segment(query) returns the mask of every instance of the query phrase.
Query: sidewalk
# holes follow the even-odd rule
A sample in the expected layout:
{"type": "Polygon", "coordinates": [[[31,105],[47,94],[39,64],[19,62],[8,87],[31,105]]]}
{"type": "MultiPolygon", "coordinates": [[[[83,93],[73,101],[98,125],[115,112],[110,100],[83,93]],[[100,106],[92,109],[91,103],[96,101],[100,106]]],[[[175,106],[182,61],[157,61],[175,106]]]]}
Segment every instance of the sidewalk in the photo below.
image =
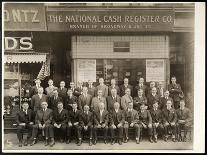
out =
{"type": "Polygon", "coordinates": [[[147,139],[143,139],[140,143],[141,144],[137,144],[136,145],[135,140],[131,140],[127,143],[122,143],[124,144],[120,145],[116,143],[113,145],[109,144],[111,143],[105,144],[100,139],[96,145],[89,146],[88,142],[83,142],[81,146],[77,146],[73,140],[70,144],[69,144],[57,142],[55,144],[53,147],[48,146],[44,146],[44,142],[42,141],[38,141],[38,143],[32,146],[29,145],[27,146],[18,147],[18,144],[17,135],[13,133],[8,133],[10,134],[4,134],[4,150],[53,150],[189,150],[193,148],[193,143],[191,139],[191,141],[183,142],[172,142],[169,138],[168,142],[164,142],[164,141],[159,139],[157,143],[150,143],[147,139]]]}

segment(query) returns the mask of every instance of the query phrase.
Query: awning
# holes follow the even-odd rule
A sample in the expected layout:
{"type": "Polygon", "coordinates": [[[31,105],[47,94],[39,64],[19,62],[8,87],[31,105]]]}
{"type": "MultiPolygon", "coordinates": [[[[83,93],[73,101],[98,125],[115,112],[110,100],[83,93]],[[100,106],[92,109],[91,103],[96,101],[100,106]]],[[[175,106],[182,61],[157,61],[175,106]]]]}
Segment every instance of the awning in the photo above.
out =
{"type": "Polygon", "coordinates": [[[40,53],[35,52],[31,53],[14,53],[4,54],[4,63],[39,63],[44,62],[46,61],[46,57],[47,53],[40,53]]]}

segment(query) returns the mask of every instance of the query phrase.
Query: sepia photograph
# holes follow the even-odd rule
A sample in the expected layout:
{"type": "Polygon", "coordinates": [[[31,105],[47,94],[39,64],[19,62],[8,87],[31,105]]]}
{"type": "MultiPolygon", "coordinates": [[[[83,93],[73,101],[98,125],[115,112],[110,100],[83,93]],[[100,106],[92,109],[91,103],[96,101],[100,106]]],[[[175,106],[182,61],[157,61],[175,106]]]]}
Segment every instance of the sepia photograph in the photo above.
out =
{"type": "Polygon", "coordinates": [[[205,3],[184,2],[58,2],[2,2],[2,152],[32,152],[36,153],[81,152],[187,152],[204,152],[205,122],[205,95],[204,62],[204,29],[205,3]]]}

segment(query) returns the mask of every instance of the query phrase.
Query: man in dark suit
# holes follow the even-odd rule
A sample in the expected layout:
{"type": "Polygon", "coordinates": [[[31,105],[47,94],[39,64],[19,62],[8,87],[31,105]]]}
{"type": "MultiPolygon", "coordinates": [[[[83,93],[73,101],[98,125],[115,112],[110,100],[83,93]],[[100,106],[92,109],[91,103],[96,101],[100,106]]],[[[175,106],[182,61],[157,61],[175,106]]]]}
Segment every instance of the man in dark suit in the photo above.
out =
{"type": "Polygon", "coordinates": [[[128,134],[128,130],[129,128],[133,128],[135,129],[135,133],[136,143],[139,144],[140,138],[140,131],[139,120],[139,116],[137,111],[133,109],[133,102],[130,102],[128,105],[128,106],[124,114],[125,119],[124,130],[125,134],[125,138],[124,143],[127,143],[129,139],[128,134]]]}
{"type": "Polygon", "coordinates": [[[176,129],[177,115],[175,110],[176,109],[172,108],[172,102],[169,100],[168,100],[166,105],[168,106],[165,109],[164,107],[163,114],[163,123],[164,127],[165,135],[164,141],[167,141],[168,137],[168,132],[169,130],[172,131],[172,141],[174,142],[177,140],[175,139],[176,129]]]}
{"type": "Polygon", "coordinates": [[[95,97],[96,93],[96,89],[93,85],[93,83],[90,79],[88,82],[88,94],[89,94],[93,97],[95,97]]]}
{"type": "Polygon", "coordinates": [[[180,108],[176,110],[177,116],[177,126],[179,138],[178,140],[181,141],[186,142],[186,140],[187,130],[192,127],[193,122],[192,121],[192,114],[190,110],[190,108],[189,110],[186,106],[185,108],[185,102],[184,100],[180,100],[180,108]],[[184,131],[184,136],[181,135],[181,129],[185,130],[184,131]]]}
{"type": "Polygon", "coordinates": [[[128,78],[124,78],[124,84],[120,86],[120,97],[124,96],[125,95],[125,91],[128,87],[129,88],[131,93],[130,94],[133,98],[133,88],[129,83],[129,82],[128,78]]]}
{"type": "Polygon", "coordinates": [[[138,92],[137,98],[136,96],[134,99],[134,103],[133,101],[134,105],[133,106],[135,110],[139,111],[140,110],[140,106],[143,104],[145,104],[147,107],[147,99],[144,95],[143,93],[143,89],[139,89],[138,92]]]}
{"type": "Polygon", "coordinates": [[[61,143],[65,141],[63,140],[67,140],[66,139],[65,135],[67,135],[67,131],[68,117],[68,111],[64,109],[63,108],[63,104],[62,102],[58,102],[57,105],[57,110],[56,108],[53,112],[53,124],[55,132],[55,134],[59,135],[60,141],[61,143]]]}
{"type": "Polygon", "coordinates": [[[136,87],[135,85],[134,92],[134,97],[137,97],[138,93],[138,92],[141,88],[143,91],[143,95],[146,96],[147,94],[147,87],[144,83],[144,78],[141,77],[139,80],[139,85],[138,83],[136,87]]]}
{"type": "Polygon", "coordinates": [[[104,98],[105,96],[105,99],[108,95],[108,85],[107,87],[104,83],[104,79],[103,78],[99,78],[99,85],[95,88],[97,88],[96,91],[96,97],[98,95],[98,91],[101,90],[102,90],[102,94],[104,98]]]}
{"type": "Polygon", "coordinates": [[[78,145],[79,147],[82,143],[83,136],[82,134],[86,133],[88,130],[89,134],[89,146],[92,146],[92,138],[93,122],[93,113],[88,110],[90,109],[88,105],[87,104],[85,105],[84,106],[83,110],[79,116],[80,118],[79,117],[78,133],[78,138],[79,140],[78,145]]]}
{"type": "Polygon", "coordinates": [[[29,138],[31,137],[32,133],[32,126],[34,123],[34,117],[33,113],[31,109],[27,109],[29,108],[29,104],[27,102],[23,102],[22,104],[22,108],[16,115],[17,131],[17,135],[19,142],[19,147],[22,147],[23,139],[23,133],[26,129],[28,132],[27,139],[25,140],[24,145],[27,146],[29,138]]]}
{"type": "Polygon", "coordinates": [[[38,90],[38,94],[32,96],[31,104],[31,108],[35,113],[39,110],[41,109],[41,103],[43,102],[47,102],[48,100],[47,96],[43,94],[43,87],[39,87],[38,90]]]}
{"type": "Polygon", "coordinates": [[[73,93],[72,89],[69,88],[67,92],[66,103],[66,105],[64,105],[64,108],[68,110],[68,111],[72,111],[73,110],[72,105],[72,103],[73,105],[75,101],[77,104],[78,100],[77,97],[73,95],[73,93]]]}
{"type": "Polygon", "coordinates": [[[111,93],[112,88],[113,89],[116,89],[117,93],[117,95],[120,95],[120,89],[116,84],[116,83],[115,79],[111,79],[111,86],[107,87],[109,88],[108,93],[109,96],[113,95],[111,93]]]}
{"type": "Polygon", "coordinates": [[[35,86],[33,86],[30,93],[30,97],[32,97],[34,95],[38,94],[38,88],[42,86],[40,85],[41,83],[40,79],[35,79],[35,86]]]}
{"type": "Polygon", "coordinates": [[[155,101],[159,102],[160,100],[159,96],[157,94],[157,88],[155,87],[153,87],[151,91],[151,95],[150,93],[147,97],[147,101],[148,107],[149,110],[153,108],[153,104],[155,101]]]}
{"type": "Polygon", "coordinates": [[[75,87],[75,83],[74,82],[70,82],[70,87],[69,87],[72,91],[72,92],[74,96],[75,87]]]}
{"type": "Polygon", "coordinates": [[[111,112],[114,108],[114,103],[117,102],[120,104],[121,103],[121,99],[119,95],[117,95],[117,89],[113,88],[112,90],[111,88],[111,94],[110,92],[111,95],[106,98],[107,102],[108,111],[111,112]]]}
{"type": "Polygon", "coordinates": [[[157,130],[161,130],[160,131],[162,134],[164,129],[163,124],[162,111],[157,107],[159,107],[158,102],[155,102],[153,105],[153,109],[150,110],[150,112],[152,120],[152,125],[154,140],[155,143],[157,143],[157,137],[158,133],[157,130]]]}
{"type": "Polygon", "coordinates": [[[114,104],[114,108],[110,111],[109,118],[109,127],[111,134],[111,144],[113,145],[115,142],[115,135],[114,130],[117,129],[118,131],[118,142],[121,146],[122,142],[123,136],[123,128],[125,120],[124,113],[120,108],[120,104],[119,102],[115,102],[114,104]]]}
{"type": "Polygon", "coordinates": [[[74,95],[78,98],[83,92],[83,82],[82,81],[78,81],[78,84],[77,82],[78,86],[74,89],[74,95]]]}
{"type": "Polygon", "coordinates": [[[168,90],[167,89],[164,93],[164,97],[161,97],[160,100],[159,108],[163,110],[165,107],[166,109],[166,104],[168,100],[171,100],[172,104],[173,109],[174,108],[173,99],[170,97],[169,96],[170,94],[168,90]]]}
{"type": "Polygon", "coordinates": [[[44,135],[45,137],[45,146],[49,145],[49,138],[51,139],[50,146],[51,148],[55,144],[54,137],[54,133],[53,128],[54,130],[52,123],[53,117],[53,113],[51,109],[47,108],[48,106],[47,102],[43,102],[41,103],[42,109],[37,111],[35,119],[35,125],[33,127],[32,136],[33,140],[31,144],[30,144],[31,146],[35,144],[36,143],[37,133],[38,135],[38,130],[42,130],[43,137],[44,135]]]}
{"type": "MultiPolygon", "coordinates": [[[[67,104],[66,103],[67,92],[67,88],[65,88],[65,83],[66,82],[62,81],[60,83],[60,88],[58,88],[58,95],[62,98],[63,102],[63,105],[67,104]]],[[[65,107],[64,106],[64,108],[65,108],[65,107]]]]}
{"type": "Polygon", "coordinates": [[[53,95],[51,97],[50,96],[48,100],[49,100],[48,108],[52,109],[53,111],[57,110],[57,106],[58,102],[63,102],[63,100],[60,96],[59,98],[59,95],[56,87],[53,91],[53,95]]]}
{"type": "Polygon", "coordinates": [[[99,107],[99,110],[98,111],[94,111],[95,115],[94,113],[94,124],[95,122],[94,127],[94,145],[96,145],[97,141],[97,131],[98,129],[102,129],[104,137],[104,143],[107,144],[107,135],[108,129],[109,115],[108,111],[105,108],[105,104],[101,102],[98,107],[99,107]]]}
{"type": "Polygon", "coordinates": [[[83,87],[83,94],[79,96],[78,101],[78,106],[79,110],[83,111],[83,107],[86,105],[89,105],[87,106],[91,107],[92,97],[89,93],[88,95],[88,88],[87,87],[83,87]]]}
{"type": "Polygon", "coordinates": [[[72,110],[69,111],[68,123],[67,130],[67,139],[66,143],[69,144],[71,142],[72,136],[72,128],[75,128],[75,133],[74,133],[78,144],[77,132],[78,130],[79,120],[80,122],[79,118],[80,119],[79,115],[81,114],[81,110],[78,110],[77,107],[78,107],[76,102],[72,102],[72,110]]]}

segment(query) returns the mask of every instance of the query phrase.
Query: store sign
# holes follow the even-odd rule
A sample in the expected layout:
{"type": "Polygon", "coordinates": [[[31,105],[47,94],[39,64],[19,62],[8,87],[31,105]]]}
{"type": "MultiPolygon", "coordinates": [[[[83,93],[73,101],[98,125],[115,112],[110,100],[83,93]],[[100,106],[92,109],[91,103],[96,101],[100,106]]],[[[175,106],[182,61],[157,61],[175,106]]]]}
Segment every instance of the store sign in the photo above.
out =
{"type": "Polygon", "coordinates": [[[33,45],[32,44],[31,42],[32,38],[30,37],[5,37],[4,39],[5,47],[4,45],[5,50],[32,50],[33,45]]]}
{"type": "Polygon", "coordinates": [[[47,22],[49,31],[68,31],[75,32],[73,31],[80,32],[96,31],[111,32],[126,32],[147,31],[172,31],[174,22],[174,14],[173,10],[148,10],[144,9],[118,10],[83,10],[73,11],[75,10],[47,9],[47,22]]]}
{"type": "Polygon", "coordinates": [[[3,13],[4,11],[4,30],[7,31],[15,31],[13,30],[22,31],[46,31],[46,22],[44,4],[42,3],[5,3],[3,13]]]}
{"type": "Polygon", "coordinates": [[[84,59],[82,60],[77,60],[77,81],[89,82],[87,81],[89,80],[93,80],[91,81],[96,82],[96,60],[84,59]]]}
{"type": "Polygon", "coordinates": [[[164,60],[161,60],[153,59],[151,60],[146,60],[146,80],[147,82],[154,81],[158,82],[163,81],[165,81],[164,66],[164,60]]]}

